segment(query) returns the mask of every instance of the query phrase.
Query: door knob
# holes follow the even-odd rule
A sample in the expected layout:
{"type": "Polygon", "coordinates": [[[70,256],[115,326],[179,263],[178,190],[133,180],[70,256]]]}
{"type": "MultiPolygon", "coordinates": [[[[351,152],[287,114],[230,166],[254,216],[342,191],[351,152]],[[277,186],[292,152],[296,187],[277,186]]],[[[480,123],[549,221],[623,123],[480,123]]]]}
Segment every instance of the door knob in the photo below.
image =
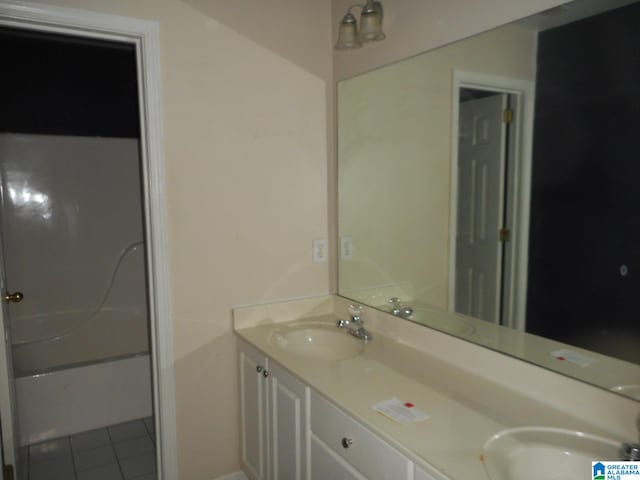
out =
{"type": "Polygon", "coordinates": [[[5,294],[4,299],[9,303],[13,302],[14,303],[18,303],[22,301],[24,297],[23,293],[19,292],[16,292],[12,294],[9,293],[5,294]]]}

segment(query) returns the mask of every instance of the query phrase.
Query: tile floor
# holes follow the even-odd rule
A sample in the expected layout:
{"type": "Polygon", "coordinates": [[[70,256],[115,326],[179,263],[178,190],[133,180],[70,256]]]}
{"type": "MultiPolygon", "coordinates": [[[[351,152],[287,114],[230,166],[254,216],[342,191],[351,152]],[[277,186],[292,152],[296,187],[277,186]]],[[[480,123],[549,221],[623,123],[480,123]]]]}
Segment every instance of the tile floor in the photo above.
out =
{"type": "Polygon", "coordinates": [[[31,445],[22,450],[21,461],[22,469],[21,478],[27,480],[156,480],[155,447],[155,436],[153,418],[149,417],[31,445]]]}

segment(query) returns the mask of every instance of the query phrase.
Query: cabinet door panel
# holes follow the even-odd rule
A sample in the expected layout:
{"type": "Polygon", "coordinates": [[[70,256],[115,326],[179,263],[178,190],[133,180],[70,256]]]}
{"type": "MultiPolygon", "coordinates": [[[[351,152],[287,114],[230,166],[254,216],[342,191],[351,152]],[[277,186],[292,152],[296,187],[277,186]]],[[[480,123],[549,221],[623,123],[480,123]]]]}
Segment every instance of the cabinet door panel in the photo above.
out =
{"type": "Polygon", "coordinates": [[[311,434],[311,480],[367,480],[337,455],[333,451],[314,435],[311,434]]]}
{"type": "Polygon", "coordinates": [[[242,460],[252,477],[257,480],[266,480],[266,431],[265,402],[266,382],[258,367],[264,368],[266,362],[264,357],[259,355],[255,350],[244,344],[240,344],[240,377],[241,398],[242,460]]]}
{"type": "Polygon", "coordinates": [[[271,361],[270,368],[270,408],[272,479],[276,480],[303,480],[306,476],[307,455],[306,446],[307,387],[289,374],[276,364],[271,361]]]}

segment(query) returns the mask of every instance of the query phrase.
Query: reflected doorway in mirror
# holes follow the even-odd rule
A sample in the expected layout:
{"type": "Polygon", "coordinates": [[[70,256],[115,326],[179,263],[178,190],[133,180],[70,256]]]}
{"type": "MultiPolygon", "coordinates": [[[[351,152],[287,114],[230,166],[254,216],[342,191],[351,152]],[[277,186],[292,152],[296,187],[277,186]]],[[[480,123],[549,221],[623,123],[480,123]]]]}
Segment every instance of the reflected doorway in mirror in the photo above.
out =
{"type": "Polygon", "coordinates": [[[521,220],[520,215],[528,214],[531,145],[530,140],[533,121],[533,85],[527,80],[453,70],[452,121],[451,204],[449,282],[449,308],[457,312],[525,331],[528,223],[521,220]]]}

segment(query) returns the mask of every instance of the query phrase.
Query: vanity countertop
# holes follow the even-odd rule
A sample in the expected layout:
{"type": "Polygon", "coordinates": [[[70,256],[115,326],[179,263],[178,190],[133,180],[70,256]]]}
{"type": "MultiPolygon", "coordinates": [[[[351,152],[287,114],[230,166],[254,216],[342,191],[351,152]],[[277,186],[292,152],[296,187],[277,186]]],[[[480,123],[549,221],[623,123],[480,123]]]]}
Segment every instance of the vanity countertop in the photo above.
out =
{"type": "Polygon", "coordinates": [[[262,352],[359,421],[433,476],[458,480],[488,480],[481,456],[484,444],[495,434],[505,429],[527,426],[554,427],[600,435],[621,443],[637,436],[633,420],[639,415],[637,402],[451,336],[366,307],[363,311],[365,326],[373,335],[373,340],[365,344],[361,353],[349,359],[336,361],[315,359],[290,352],[270,339],[274,333],[297,323],[323,323],[334,328],[338,318],[347,318],[349,301],[331,295],[234,309],[234,330],[239,337],[262,352]],[[395,397],[430,415],[428,419],[403,426],[373,410],[372,406],[395,397]]]}
{"type": "MultiPolygon", "coordinates": [[[[239,337],[260,350],[357,419],[423,468],[431,465],[451,479],[487,479],[481,460],[482,448],[487,439],[506,426],[457,400],[403,374],[389,366],[384,359],[386,348],[391,340],[374,331],[374,341],[365,344],[363,353],[347,360],[335,361],[312,359],[289,353],[271,343],[269,338],[276,329],[282,328],[284,324],[270,324],[235,330],[239,337]],[[373,410],[372,405],[394,397],[412,403],[419,409],[429,415],[428,419],[403,426],[373,410]]],[[[323,322],[334,325],[337,318],[332,314],[303,321],[323,322]]]]}

